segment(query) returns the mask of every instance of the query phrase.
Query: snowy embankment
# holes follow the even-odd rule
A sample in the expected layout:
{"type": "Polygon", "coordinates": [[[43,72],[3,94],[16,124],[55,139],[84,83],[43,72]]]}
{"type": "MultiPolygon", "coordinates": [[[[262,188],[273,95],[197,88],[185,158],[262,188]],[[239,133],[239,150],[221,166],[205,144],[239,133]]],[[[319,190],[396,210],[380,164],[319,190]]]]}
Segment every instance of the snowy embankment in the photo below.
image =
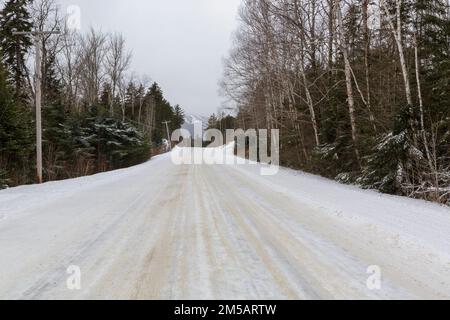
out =
{"type": "MultiPolygon", "coordinates": [[[[397,242],[425,248],[425,252],[433,251],[450,257],[450,208],[430,202],[402,197],[383,194],[376,191],[362,189],[356,186],[346,185],[318,176],[291,169],[282,168],[276,176],[266,177],[261,176],[257,178],[262,184],[273,185],[296,197],[301,201],[319,209],[324,210],[330,214],[346,220],[350,223],[369,226],[383,234],[396,237],[397,242]]],[[[237,169],[243,174],[255,177],[259,170],[257,167],[246,167],[237,169]]]]}
{"type": "MultiPolygon", "coordinates": [[[[74,195],[81,191],[92,190],[93,194],[103,186],[118,183],[125,178],[134,176],[138,176],[149,162],[132,167],[106,172],[83,177],[59,181],[47,182],[41,185],[30,185],[20,186],[3,190],[0,190],[0,220],[7,219],[16,218],[16,215],[27,214],[29,210],[36,206],[40,206],[51,202],[63,197],[74,195]]],[[[151,162],[161,161],[161,156],[156,156],[152,158],[151,162]]]]}

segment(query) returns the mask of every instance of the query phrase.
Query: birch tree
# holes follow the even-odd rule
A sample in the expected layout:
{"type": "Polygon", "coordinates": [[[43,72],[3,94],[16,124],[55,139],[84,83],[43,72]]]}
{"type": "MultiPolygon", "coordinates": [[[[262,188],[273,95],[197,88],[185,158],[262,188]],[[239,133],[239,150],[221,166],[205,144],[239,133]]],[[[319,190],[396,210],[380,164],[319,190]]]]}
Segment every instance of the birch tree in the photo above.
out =
{"type": "Polygon", "coordinates": [[[120,34],[113,34],[108,37],[106,51],[106,58],[105,63],[106,73],[109,79],[111,87],[112,93],[111,91],[112,97],[110,107],[110,114],[112,115],[114,112],[114,108],[113,101],[117,91],[122,84],[123,80],[124,72],[129,68],[132,56],[130,52],[126,50],[125,45],[125,41],[124,37],[120,34]]]}

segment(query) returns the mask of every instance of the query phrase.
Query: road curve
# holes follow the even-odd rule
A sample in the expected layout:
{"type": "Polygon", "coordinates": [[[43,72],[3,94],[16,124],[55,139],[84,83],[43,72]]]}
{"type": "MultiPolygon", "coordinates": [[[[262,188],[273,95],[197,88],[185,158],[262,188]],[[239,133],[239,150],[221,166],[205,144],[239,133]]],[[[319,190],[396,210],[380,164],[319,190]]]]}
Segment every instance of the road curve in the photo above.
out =
{"type": "Polygon", "coordinates": [[[251,172],[243,173],[242,168],[216,165],[172,165],[169,155],[163,155],[143,165],[120,171],[113,175],[106,173],[104,179],[88,178],[80,181],[76,188],[66,186],[67,182],[53,183],[24,190],[23,198],[10,200],[27,202],[26,197],[40,197],[30,206],[18,205],[0,218],[0,299],[323,299],[450,298],[450,264],[446,261],[425,257],[416,249],[397,246],[394,239],[369,226],[353,224],[303,201],[300,197],[288,192],[251,172]],[[367,285],[367,268],[372,265],[379,266],[382,272],[381,288],[372,290],[367,285]],[[81,273],[81,287],[78,291],[67,288],[68,266],[79,266],[81,273]],[[70,190],[53,197],[60,190],[70,190]]]}

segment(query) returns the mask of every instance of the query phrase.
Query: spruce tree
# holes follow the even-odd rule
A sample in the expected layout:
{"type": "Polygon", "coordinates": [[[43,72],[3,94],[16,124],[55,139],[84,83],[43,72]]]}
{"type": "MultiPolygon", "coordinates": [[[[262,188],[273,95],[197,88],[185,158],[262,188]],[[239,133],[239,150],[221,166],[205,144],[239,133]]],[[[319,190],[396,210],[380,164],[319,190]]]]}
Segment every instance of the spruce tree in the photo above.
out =
{"type": "Polygon", "coordinates": [[[16,184],[10,180],[14,177],[14,172],[27,170],[27,165],[32,149],[32,134],[30,130],[31,124],[31,116],[29,110],[15,104],[14,101],[12,91],[7,82],[6,73],[0,65],[0,168],[3,168],[0,172],[0,187],[4,186],[11,183],[16,184]]]}
{"type": "Polygon", "coordinates": [[[367,165],[363,170],[358,182],[365,188],[377,189],[383,192],[393,194],[406,194],[407,189],[418,183],[417,177],[410,172],[423,170],[424,157],[423,153],[415,146],[414,139],[414,134],[419,126],[419,116],[417,108],[406,106],[399,111],[395,118],[392,130],[381,137],[378,144],[374,149],[372,154],[367,157],[367,165]]]}
{"type": "MultiPolygon", "coordinates": [[[[163,93],[161,89],[157,83],[154,83],[151,87],[149,91],[149,96],[153,99],[154,103],[155,111],[155,120],[156,126],[153,133],[152,137],[152,141],[156,143],[156,145],[160,145],[167,135],[166,129],[162,123],[164,121],[172,121],[174,118],[174,111],[167,100],[164,98],[163,93]]],[[[174,125],[172,122],[169,129],[174,130],[174,125]]]]}
{"type": "Polygon", "coordinates": [[[125,99],[126,117],[134,122],[137,109],[136,111],[136,105],[137,100],[136,98],[137,94],[137,90],[135,85],[133,81],[130,81],[127,87],[125,95],[125,99]]]}
{"type": "Polygon", "coordinates": [[[8,0],[0,14],[0,51],[2,51],[2,58],[1,62],[7,70],[9,77],[9,81],[14,85],[14,96],[17,102],[23,102],[26,97],[25,91],[26,83],[26,75],[25,56],[32,45],[32,41],[29,35],[15,35],[14,31],[27,32],[32,31],[32,23],[30,18],[29,7],[31,0],[8,0]]]}
{"type": "Polygon", "coordinates": [[[180,106],[178,105],[177,104],[174,108],[174,113],[172,121],[173,125],[172,127],[176,130],[177,129],[181,128],[185,121],[184,118],[184,112],[180,106]]]}
{"type": "Polygon", "coordinates": [[[419,52],[419,58],[421,61],[421,82],[425,106],[432,115],[437,118],[442,118],[450,116],[450,111],[448,107],[450,103],[450,22],[447,11],[449,10],[445,0],[418,0],[416,3],[417,19],[415,28],[417,32],[419,52]]]}
{"type": "Polygon", "coordinates": [[[219,128],[218,121],[218,120],[215,114],[212,114],[208,119],[208,125],[207,129],[217,129],[219,128]]]}
{"type": "Polygon", "coordinates": [[[55,70],[55,60],[54,55],[47,55],[43,65],[43,80],[42,84],[43,98],[43,147],[45,164],[46,164],[44,172],[47,180],[53,180],[67,177],[65,170],[66,162],[72,158],[73,154],[72,144],[73,140],[67,126],[68,114],[63,103],[62,94],[62,87],[55,70]]]}

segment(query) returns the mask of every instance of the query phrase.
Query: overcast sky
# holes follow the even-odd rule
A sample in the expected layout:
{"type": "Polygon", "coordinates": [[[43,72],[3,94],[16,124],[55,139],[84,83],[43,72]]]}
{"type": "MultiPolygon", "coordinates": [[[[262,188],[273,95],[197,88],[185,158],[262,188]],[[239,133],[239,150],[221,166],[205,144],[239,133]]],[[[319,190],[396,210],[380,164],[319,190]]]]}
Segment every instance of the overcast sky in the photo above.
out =
{"type": "Polygon", "coordinates": [[[78,5],[81,10],[82,30],[88,29],[91,25],[105,32],[121,32],[126,37],[128,46],[133,51],[133,60],[132,69],[139,75],[148,75],[153,81],[157,81],[163,89],[166,97],[172,104],[180,104],[187,112],[205,116],[216,112],[222,101],[218,93],[218,82],[222,73],[222,58],[226,56],[231,44],[231,36],[237,25],[237,14],[240,0],[76,0],[60,0],[64,12],[69,5],[78,5]]]}

